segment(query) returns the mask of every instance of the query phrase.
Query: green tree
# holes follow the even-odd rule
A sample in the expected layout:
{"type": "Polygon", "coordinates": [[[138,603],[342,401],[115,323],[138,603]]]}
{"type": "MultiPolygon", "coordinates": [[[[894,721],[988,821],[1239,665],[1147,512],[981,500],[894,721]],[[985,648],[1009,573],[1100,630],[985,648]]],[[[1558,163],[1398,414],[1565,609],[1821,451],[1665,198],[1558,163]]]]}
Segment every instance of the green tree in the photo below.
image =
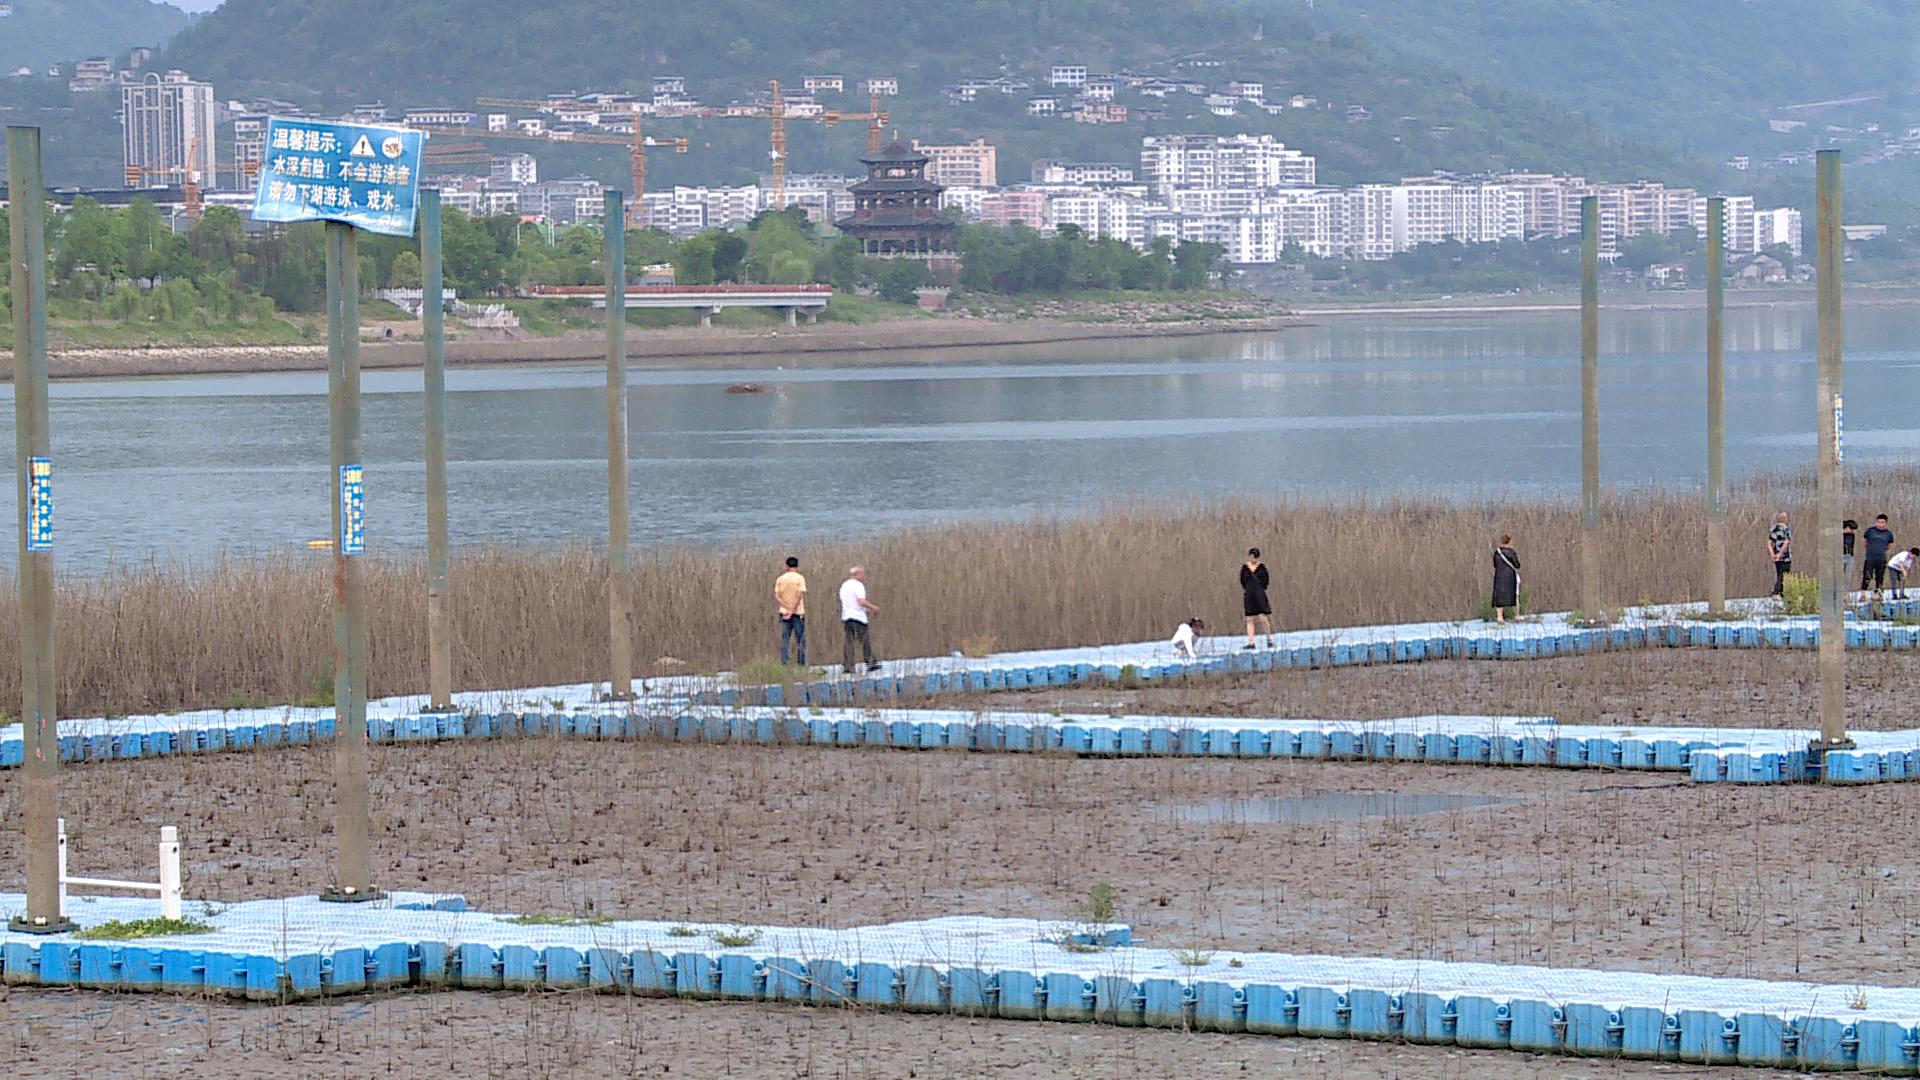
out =
{"type": "Polygon", "coordinates": [[[917,289],[924,284],[926,273],[924,265],[916,259],[901,258],[890,260],[878,277],[878,292],[881,299],[894,303],[912,304],[917,302],[917,289]]]}
{"type": "Polygon", "coordinates": [[[395,258],[390,273],[390,282],[393,288],[418,288],[422,287],[423,268],[420,258],[413,250],[401,251],[395,258]]]}
{"type": "Polygon", "coordinates": [[[715,284],[715,245],[713,235],[703,234],[691,238],[679,245],[674,254],[675,279],[677,284],[690,285],[715,284]]]}

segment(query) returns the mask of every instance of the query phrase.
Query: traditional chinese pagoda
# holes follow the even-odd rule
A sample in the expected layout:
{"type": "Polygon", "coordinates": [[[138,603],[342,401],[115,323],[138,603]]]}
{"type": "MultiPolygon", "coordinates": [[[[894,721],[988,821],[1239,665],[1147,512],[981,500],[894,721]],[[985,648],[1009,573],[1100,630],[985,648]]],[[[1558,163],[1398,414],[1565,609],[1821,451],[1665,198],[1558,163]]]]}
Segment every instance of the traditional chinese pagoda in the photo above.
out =
{"type": "Polygon", "coordinates": [[[859,240],[864,255],[886,258],[922,258],[932,263],[953,261],[957,223],[941,215],[939,203],[943,187],[926,178],[929,157],[895,140],[874,154],[861,159],[870,172],[868,178],[849,187],[856,204],[854,214],[835,223],[840,231],[859,240]]]}

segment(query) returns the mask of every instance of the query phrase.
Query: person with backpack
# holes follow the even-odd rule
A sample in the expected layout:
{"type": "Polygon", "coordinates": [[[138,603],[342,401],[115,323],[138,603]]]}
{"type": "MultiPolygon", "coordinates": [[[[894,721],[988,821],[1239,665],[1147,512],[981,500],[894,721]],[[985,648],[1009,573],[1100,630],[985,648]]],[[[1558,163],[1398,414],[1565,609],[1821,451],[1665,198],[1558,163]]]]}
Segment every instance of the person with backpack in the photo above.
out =
{"type": "Polygon", "coordinates": [[[1255,633],[1257,624],[1263,627],[1268,648],[1273,647],[1274,639],[1271,617],[1272,611],[1268,595],[1270,577],[1268,568],[1261,560],[1260,548],[1249,548],[1247,560],[1239,569],[1239,582],[1243,592],[1243,613],[1245,617],[1247,641],[1246,650],[1257,649],[1255,633]]]}
{"type": "Polygon", "coordinates": [[[1496,623],[1505,623],[1505,608],[1513,608],[1516,618],[1519,614],[1520,564],[1510,535],[1503,534],[1493,549],[1493,579],[1491,605],[1496,623]]]}

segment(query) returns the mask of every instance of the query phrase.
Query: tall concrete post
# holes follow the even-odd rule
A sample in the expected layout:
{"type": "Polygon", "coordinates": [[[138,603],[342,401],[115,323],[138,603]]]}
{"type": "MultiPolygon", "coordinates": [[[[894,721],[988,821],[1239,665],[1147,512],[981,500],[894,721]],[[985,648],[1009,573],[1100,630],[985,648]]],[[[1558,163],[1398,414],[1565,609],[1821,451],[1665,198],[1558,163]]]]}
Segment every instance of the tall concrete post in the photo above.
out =
{"type": "Polygon", "coordinates": [[[356,230],[343,222],[325,223],[330,409],[330,500],[333,523],[335,755],[337,867],[335,884],[321,894],[321,899],[357,903],[381,896],[370,884],[368,770],[365,667],[367,652],[362,556],[358,548],[364,534],[360,517],[364,487],[361,427],[358,304],[360,286],[356,230]]]}
{"type": "Polygon", "coordinates": [[[608,600],[610,643],[610,696],[619,701],[632,696],[632,661],[629,544],[627,364],[625,346],[626,303],[624,221],[621,193],[605,192],[604,234],[607,384],[608,479],[609,526],[608,531],[608,600]]]}
{"type": "Polygon", "coordinates": [[[1709,612],[1719,615],[1726,608],[1727,500],[1725,483],[1724,348],[1724,296],[1725,198],[1713,197],[1708,200],[1706,273],[1707,279],[1707,480],[1704,503],[1707,525],[1706,548],[1706,581],[1709,612]]]}
{"type": "Polygon", "coordinates": [[[1598,200],[1593,195],[1582,199],[1581,400],[1582,480],[1581,609],[1588,620],[1603,619],[1600,582],[1600,489],[1599,416],[1597,395],[1599,339],[1598,325],[1599,295],[1598,259],[1600,238],[1598,200]]]}
{"type": "Polygon", "coordinates": [[[443,308],[443,267],[440,192],[432,188],[420,191],[423,301],[422,315],[425,344],[424,394],[427,519],[428,624],[430,708],[436,711],[452,710],[451,626],[449,608],[449,550],[444,313],[443,308]]]}
{"type": "Polygon", "coordinates": [[[40,129],[13,126],[7,130],[11,210],[9,257],[11,261],[19,576],[18,587],[21,651],[23,760],[21,772],[27,885],[26,912],[9,920],[8,930],[40,934],[72,929],[59,910],[58,789],[59,756],[53,615],[52,504],[46,312],[46,201],[43,182],[40,129]]]}
{"type": "Polygon", "coordinates": [[[1842,433],[1843,385],[1842,267],[1843,258],[1841,157],[1838,150],[1821,150],[1817,156],[1817,261],[1818,295],[1817,428],[1818,432],[1817,519],[1820,595],[1820,635],[1818,661],[1821,743],[1824,750],[1851,746],[1845,726],[1845,654],[1841,538],[1844,492],[1842,433]]]}

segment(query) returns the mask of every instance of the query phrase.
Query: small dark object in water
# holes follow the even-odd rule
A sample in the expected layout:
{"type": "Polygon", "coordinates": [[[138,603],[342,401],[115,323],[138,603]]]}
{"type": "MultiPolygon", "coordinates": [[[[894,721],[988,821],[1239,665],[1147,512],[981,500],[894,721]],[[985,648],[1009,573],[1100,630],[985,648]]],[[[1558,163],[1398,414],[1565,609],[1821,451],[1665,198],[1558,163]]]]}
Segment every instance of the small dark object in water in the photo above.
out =
{"type": "Polygon", "coordinates": [[[750,394],[761,393],[765,391],[765,387],[756,383],[737,383],[726,386],[727,394],[750,394]]]}

